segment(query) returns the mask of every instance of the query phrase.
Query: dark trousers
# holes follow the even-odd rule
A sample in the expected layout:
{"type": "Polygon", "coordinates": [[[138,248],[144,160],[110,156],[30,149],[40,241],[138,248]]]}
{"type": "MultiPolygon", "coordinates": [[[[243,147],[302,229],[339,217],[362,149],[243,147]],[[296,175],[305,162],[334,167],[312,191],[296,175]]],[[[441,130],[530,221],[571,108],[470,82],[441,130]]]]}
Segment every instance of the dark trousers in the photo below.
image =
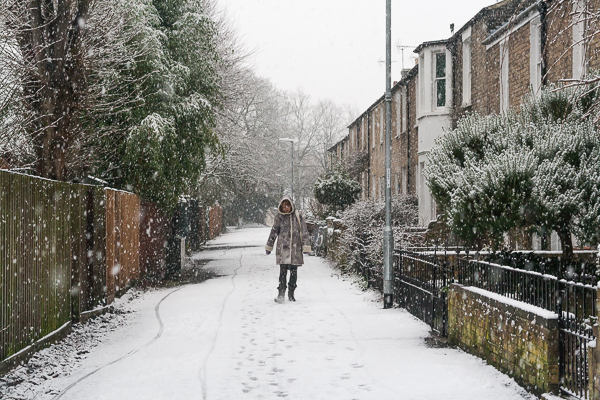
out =
{"type": "Polygon", "coordinates": [[[289,289],[293,291],[296,287],[297,277],[297,271],[298,265],[282,264],[280,266],[279,286],[278,289],[281,290],[286,290],[286,282],[287,272],[289,269],[290,273],[289,284],[288,283],[289,289]]]}

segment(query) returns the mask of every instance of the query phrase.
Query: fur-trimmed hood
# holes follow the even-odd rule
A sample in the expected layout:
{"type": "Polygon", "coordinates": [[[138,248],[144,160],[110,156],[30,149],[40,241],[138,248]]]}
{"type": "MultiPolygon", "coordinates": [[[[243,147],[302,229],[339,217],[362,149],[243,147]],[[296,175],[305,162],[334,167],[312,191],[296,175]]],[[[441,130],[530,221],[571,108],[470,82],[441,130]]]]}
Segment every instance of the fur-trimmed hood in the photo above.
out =
{"type": "Polygon", "coordinates": [[[279,213],[284,215],[291,214],[295,211],[295,206],[290,196],[285,195],[285,196],[282,197],[279,203],[278,210],[279,213]],[[291,206],[291,211],[288,213],[283,212],[282,208],[282,204],[284,200],[288,200],[290,202],[291,206]]]}

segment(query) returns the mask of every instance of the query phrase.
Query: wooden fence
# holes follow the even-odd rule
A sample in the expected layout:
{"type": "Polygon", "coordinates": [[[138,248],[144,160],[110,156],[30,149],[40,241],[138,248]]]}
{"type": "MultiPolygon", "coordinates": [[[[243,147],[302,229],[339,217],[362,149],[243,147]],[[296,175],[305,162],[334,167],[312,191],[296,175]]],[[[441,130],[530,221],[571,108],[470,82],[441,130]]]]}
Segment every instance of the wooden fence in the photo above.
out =
{"type": "Polygon", "coordinates": [[[208,226],[209,235],[208,239],[211,240],[221,234],[223,227],[223,211],[222,207],[218,204],[210,207],[209,212],[209,228],[208,226]]]}
{"type": "MultiPolygon", "coordinates": [[[[141,278],[145,271],[164,272],[166,257],[165,244],[171,234],[172,221],[149,202],[142,208],[139,197],[131,193],[89,185],[64,183],[0,170],[0,374],[47,342],[68,332],[73,321],[84,320],[104,306],[108,305],[133,282],[141,278]]],[[[208,210],[206,232],[210,238],[217,236],[222,230],[222,209],[218,205],[208,210]]]]}
{"type": "Polygon", "coordinates": [[[141,211],[139,236],[140,240],[140,274],[144,275],[152,281],[160,281],[165,277],[166,271],[166,246],[171,230],[171,219],[155,204],[148,201],[142,201],[140,207],[141,211]]]}
{"type": "Polygon", "coordinates": [[[111,303],[116,295],[120,294],[131,282],[140,278],[139,252],[140,210],[140,201],[137,195],[127,192],[105,189],[106,205],[106,257],[107,303],[111,303]]]}
{"type": "Polygon", "coordinates": [[[73,185],[51,181],[0,171],[0,265],[2,272],[0,276],[0,360],[21,350],[27,346],[50,333],[59,329],[71,321],[71,272],[73,256],[71,245],[72,229],[77,228],[71,219],[71,207],[77,208],[77,202],[73,201],[73,197],[78,197],[79,191],[73,185]]]}
{"type": "Polygon", "coordinates": [[[78,321],[83,313],[111,303],[115,295],[135,279],[139,279],[139,236],[140,202],[136,195],[95,186],[57,182],[0,170],[0,361],[5,360],[51,334],[56,334],[69,328],[71,321],[78,321]]]}

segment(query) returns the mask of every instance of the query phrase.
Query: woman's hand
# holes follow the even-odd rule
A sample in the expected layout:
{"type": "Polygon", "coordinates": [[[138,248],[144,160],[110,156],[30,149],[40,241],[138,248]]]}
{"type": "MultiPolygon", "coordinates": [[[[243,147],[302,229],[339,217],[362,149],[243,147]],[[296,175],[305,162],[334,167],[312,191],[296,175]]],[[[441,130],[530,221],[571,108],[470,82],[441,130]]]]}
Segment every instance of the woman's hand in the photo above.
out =
{"type": "Polygon", "coordinates": [[[266,255],[270,255],[271,251],[265,250],[266,254],[266,255]]]}

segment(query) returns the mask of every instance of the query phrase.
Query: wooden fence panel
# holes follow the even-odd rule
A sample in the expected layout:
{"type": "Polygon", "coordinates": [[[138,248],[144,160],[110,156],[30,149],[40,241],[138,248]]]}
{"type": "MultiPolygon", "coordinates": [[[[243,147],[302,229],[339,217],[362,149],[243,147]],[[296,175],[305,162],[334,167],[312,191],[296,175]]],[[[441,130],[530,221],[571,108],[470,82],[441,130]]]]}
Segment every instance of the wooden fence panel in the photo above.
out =
{"type": "Polygon", "coordinates": [[[222,230],[223,216],[223,212],[222,207],[218,204],[210,207],[209,214],[209,239],[211,240],[221,234],[222,230]]]}
{"type": "Polygon", "coordinates": [[[140,278],[139,253],[140,201],[138,196],[134,194],[110,189],[105,189],[106,203],[106,289],[108,305],[112,302],[115,296],[127,288],[130,283],[140,278]]]}
{"type": "MultiPolygon", "coordinates": [[[[77,320],[81,313],[112,302],[115,295],[140,277],[139,241],[140,237],[140,201],[137,195],[94,186],[57,182],[0,170],[0,362],[19,352],[47,335],[67,326],[73,320],[77,320]]],[[[6,363],[0,363],[1,368],[6,368],[6,363]]]]}
{"type": "Polygon", "coordinates": [[[71,320],[70,288],[71,284],[71,194],[70,185],[7,172],[0,170],[0,361],[21,350],[42,337],[56,330],[71,320]]]}
{"type": "Polygon", "coordinates": [[[91,197],[88,193],[88,213],[91,209],[91,215],[88,215],[87,221],[90,240],[86,242],[88,268],[87,285],[90,289],[90,294],[88,298],[88,309],[92,309],[99,305],[106,305],[107,301],[107,285],[106,281],[107,275],[106,252],[106,226],[107,222],[106,217],[106,193],[103,187],[94,187],[91,197]]]}
{"type": "Polygon", "coordinates": [[[166,271],[166,246],[171,228],[170,220],[164,212],[158,208],[156,204],[148,201],[142,201],[140,206],[141,212],[139,235],[140,247],[140,261],[140,274],[144,275],[151,280],[161,280],[165,277],[166,271]]]}

